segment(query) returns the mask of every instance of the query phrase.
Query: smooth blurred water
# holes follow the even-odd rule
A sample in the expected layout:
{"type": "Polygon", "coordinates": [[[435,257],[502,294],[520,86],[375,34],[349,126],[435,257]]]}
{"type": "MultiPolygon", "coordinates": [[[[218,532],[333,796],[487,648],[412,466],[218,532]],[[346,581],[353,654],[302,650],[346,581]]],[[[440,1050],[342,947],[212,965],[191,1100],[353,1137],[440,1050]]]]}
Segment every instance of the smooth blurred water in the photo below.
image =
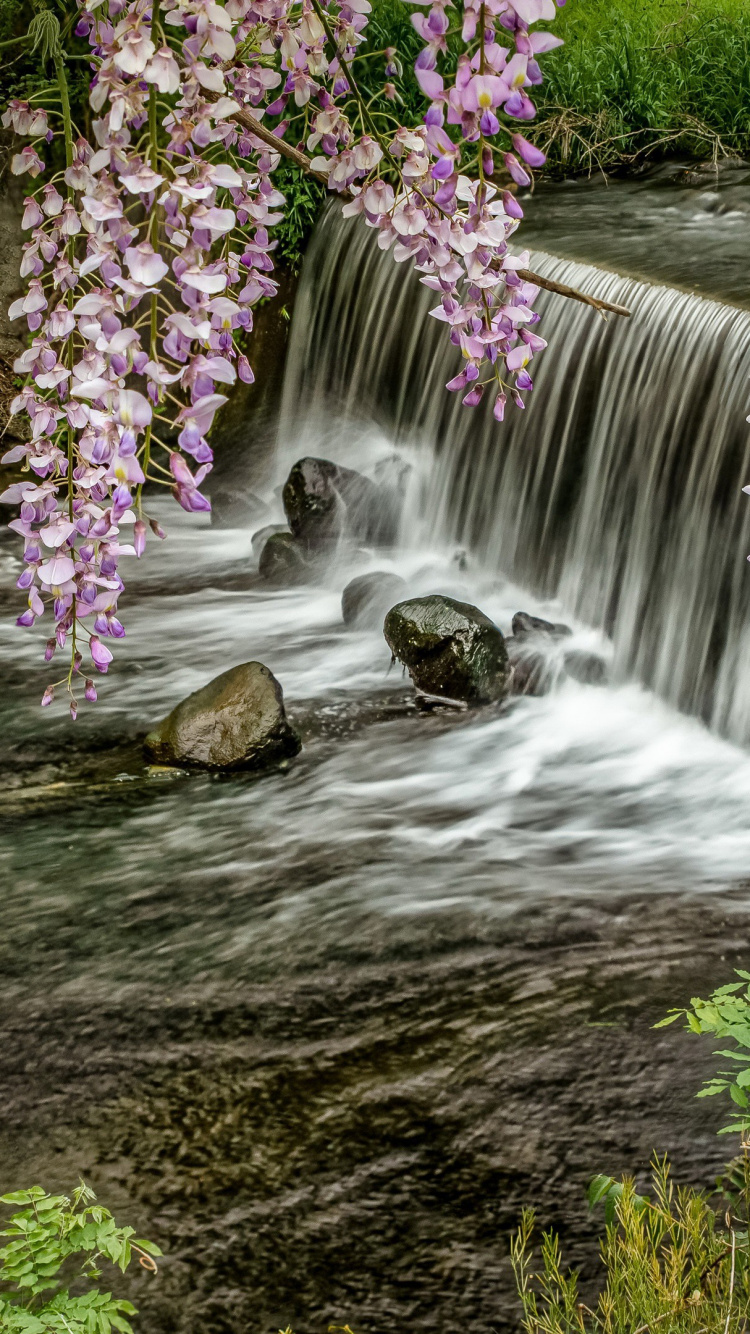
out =
{"type": "MultiPolygon", "coordinates": [[[[207,1334],[284,1327],[288,1319],[362,1320],[364,1329],[511,1329],[513,1302],[498,1242],[534,1186],[549,1216],[587,1232],[572,1205],[589,1170],[645,1165],[654,1115],[697,1172],[716,1152],[683,1125],[668,1098],[692,1076],[668,1038],[638,1037],[595,1027],[640,1011],[680,1000],[663,979],[685,987],[747,944],[750,754],[617,668],[617,647],[574,597],[546,597],[512,581],[499,544],[461,542],[437,509],[445,477],[427,430],[388,429],[387,412],[366,413],[362,395],[359,417],[312,414],[296,434],[287,417],[273,474],[266,479],[264,523],[281,518],[277,488],[290,461],[310,447],[369,473],[395,446],[414,466],[398,550],[342,552],[316,586],[271,590],[257,577],[249,526],[223,530],[171,507],[157,508],[169,535],[129,568],[122,608],[128,629],[95,708],[85,707],[73,728],[62,711],[37,706],[50,670],[39,664],[39,639],[13,628],[10,593],[2,603],[0,722],[0,1006],[4,1015],[0,1083],[9,1119],[4,1146],[21,1179],[56,1172],[52,1147],[62,1123],[70,1128],[65,1169],[102,1174],[102,1189],[114,1189],[108,1153],[166,1249],[164,1311],[154,1296],[145,1333],[207,1334]],[[381,633],[343,626],[340,593],[353,575],[377,569],[400,573],[413,593],[441,592],[479,605],[507,633],[518,609],[569,622],[575,633],[564,647],[597,651],[617,670],[608,687],[561,681],[551,693],[468,714],[421,715],[381,633]],[[304,743],[300,757],[269,776],[212,776],[147,769],[139,752],[142,734],[188,693],[235,663],[259,659],[276,674],[304,743]]],[[[409,296],[395,292],[367,344],[333,327],[362,384],[369,358],[393,356],[409,296]]],[[[494,509],[523,523],[526,493],[486,464],[485,484],[462,493],[491,522],[494,509]]],[[[3,539],[0,562],[7,588],[18,567],[13,544],[3,539]]],[[[527,418],[545,413],[542,383],[527,418]]],[[[624,209],[622,235],[641,245],[624,209]]]]}

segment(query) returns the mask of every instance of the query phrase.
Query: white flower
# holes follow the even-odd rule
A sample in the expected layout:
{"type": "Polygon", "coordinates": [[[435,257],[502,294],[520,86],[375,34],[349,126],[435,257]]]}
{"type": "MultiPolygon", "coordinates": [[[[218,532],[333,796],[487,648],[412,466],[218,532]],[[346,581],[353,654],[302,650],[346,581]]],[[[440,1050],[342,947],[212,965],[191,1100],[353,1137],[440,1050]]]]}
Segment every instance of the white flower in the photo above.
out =
{"type": "Polygon", "coordinates": [[[135,173],[122,174],[121,179],[127,190],[132,194],[146,194],[156,190],[164,182],[165,177],[154,171],[149,165],[144,165],[135,173]]]}
{"type": "Polygon", "coordinates": [[[154,250],[148,242],[142,242],[137,246],[127,248],[125,252],[125,262],[133,280],[147,286],[152,286],[159,283],[169,271],[169,266],[154,250]]]}
{"type": "Polygon", "coordinates": [[[215,294],[224,291],[227,285],[227,278],[225,274],[217,273],[209,273],[197,266],[196,264],[187,268],[183,273],[180,280],[184,286],[188,286],[207,294],[215,294]]]}
{"type": "Polygon", "coordinates": [[[150,59],[143,73],[144,81],[155,85],[161,94],[173,94],[178,90],[180,81],[179,68],[175,59],[168,47],[161,47],[150,59]]]}

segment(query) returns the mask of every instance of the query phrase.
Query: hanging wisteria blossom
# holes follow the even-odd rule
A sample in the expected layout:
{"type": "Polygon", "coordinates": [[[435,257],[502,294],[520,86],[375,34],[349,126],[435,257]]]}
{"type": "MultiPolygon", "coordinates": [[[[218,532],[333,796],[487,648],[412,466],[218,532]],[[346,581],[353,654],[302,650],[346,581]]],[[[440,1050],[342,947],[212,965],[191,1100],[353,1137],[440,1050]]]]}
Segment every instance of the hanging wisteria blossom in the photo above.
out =
{"type": "Polygon", "coordinates": [[[63,678],[45,689],[44,705],[64,686],[75,718],[80,696],[96,700],[96,674],[108,672],[112,642],[126,633],[118,615],[122,554],[143,555],[149,532],[164,536],[147,509],[151,486],[167,485],[184,510],[209,510],[202,485],[212,465],[211,425],[237,378],[251,383],[254,375],[242,350],[258,300],[275,296],[272,229],[283,217],[284,198],[272,181],[282,153],[290,156],[345,198],[344,214],[361,216],[397,261],[410,260],[438,301],[431,315],[446,323],[462,360],[448,387],[473,407],[490,391],[496,418],[532,388],[529,364],[546,343],[535,331],[537,285],[527,277],[528,255],[510,249],[522,212],[511,186],[526,186],[543,156],[518,128],[536,114],[530,93],[542,79],[537,59],[560,39],[531,25],[555,18],[554,0],[465,0],[461,21],[451,0],[419,0],[411,21],[424,44],[414,70],[426,104],[419,123],[400,126],[394,116],[400,67],[395,49],[385,51],[382,115],[358,89],[354,61],[363,57],[370,0],[86,0],[62,31],[63,40],[90,44],[92,143],[71,120],[59,26],[47,13],[46,43],[57,74],[57,101],[11,102],[2,123],[32,141],[12,156],[11,172],[31,179],[23,215],[25,292],[9,310],[30,328],[30,344],[14,367],[26,380],[10,409],[26,418],[28,441],[9,450],[2,461],[23,467],[23,477],[0,496],[21,507],[11,526],[24,543],[22,628],[48,618],[47,659],[66,652],[63,678]],[[65,167],[46,178],[45,149],[58,136],[65,142],[65,167]]]}

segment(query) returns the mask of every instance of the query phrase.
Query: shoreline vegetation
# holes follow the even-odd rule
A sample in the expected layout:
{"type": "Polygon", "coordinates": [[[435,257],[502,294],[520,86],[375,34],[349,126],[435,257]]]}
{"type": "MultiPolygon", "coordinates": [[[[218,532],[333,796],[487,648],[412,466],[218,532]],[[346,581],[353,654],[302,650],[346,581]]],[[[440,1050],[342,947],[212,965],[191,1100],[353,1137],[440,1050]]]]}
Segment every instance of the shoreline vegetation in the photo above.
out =
{"type": "Polygon", "coordinates": [[[555,29],[566,43],[547,59],[544,84],[539,91],[535,141],[548,153],[548,171],[556,175],[635,170],[665,157],[681,156],[713,160],[750,154],[750,0],[576,0],[562,10],[555,29]]]}

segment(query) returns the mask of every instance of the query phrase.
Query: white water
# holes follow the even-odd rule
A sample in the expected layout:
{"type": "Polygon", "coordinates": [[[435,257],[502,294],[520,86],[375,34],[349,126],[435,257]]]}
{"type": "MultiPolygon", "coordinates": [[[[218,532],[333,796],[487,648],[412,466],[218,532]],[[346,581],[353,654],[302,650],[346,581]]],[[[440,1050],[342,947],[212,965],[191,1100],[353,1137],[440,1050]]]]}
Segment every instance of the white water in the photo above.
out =
{"type": "MultiPolygon", "coordinates": [[[[457,904],[492,913],[558,893],[691,889],[743,881],[750,869],[750,755],[718,731],[746,734],[749,690],[742,659],[750,538],[736,535],[745,502],[721,470],[744,444],[743,399],[750,354],[750,317],[726,307],[546,259],[561,277],[634,302],[634,321],[605,326],[594,313],[562,302],[546,310],[545,330],[551,346],[528,413],[498,434],[478,415],[458,410],[440,387],[446,373],[431,322],[417,319],[420,294],[403,271],[371,254],[365,239],[348,243],[335,222],[324,225],[296,310],[284,429],[267,495],[270,522],[282,516],[274,489],[292,460],[310,450],[367,470],[396,446],[416,464],[400,550],[343,556],[319,587],[273,591],[260,584],[237,588],[236,575],[252,572],[251,530],[218,530],[171,507],[162,516],[170,536],[133,569],[126,603],[128,631],[96,708],[83,711],[74,736],[143,732],[186,694],[234,663],[259,658],[280,678],[292,716],[320,721],[288,774],[263,779],[129,778],[129,811],[106,832],[112,890],[126,899],[148,883],[212,881],[270,889],[243,940],[268,945],[291,919],[325,932],[343,915],[417,913],[457,904]],[[505,712],[442,718],[398,714],[373,722],[370,700],[385,693],[397,701],[407,688],[379,631],[351,631],[341,623],[340,595],[350,577],[367,569],[396,570],[414,593],[441,591],[478,604],[507,632],[518,609],[569,621],[576,631],[570,647],[601,651],[611,662],[615,682],[604,688],[566,682],[545,698],[516,700],[505,712]],[[712,687],[706,645],[719,626],[726,642],[712,687]],[[721,335],[714,364],[695,363],[709,327],[721,335]],[[715,730],[674,707],[677,700],[710,716],[715,730]],[[366,316],[354,306],[360,288],[373,299],[366,316]],[[295,401],[307,404],[302,420],[290,411],[295,401]],[[334,736],[325,721],[344,719],[334,736]]],[[[0,654],[15,672],[2,700],[4,749],[70,736],[67,719],[39,712],[38,644],[6,623],[0,634],[0,654]]],[[[69,786],[51,788],[43,832],[32,819],[20,833],[6,875],[25,902],[58,871],[71,817],[53,803],[69,786]]],[[[74,867],[100,855],[102,828],[76,821],[74,867]]],[[[220,930],[215,942],[200,936],[206,955],[231,949],[220,930]]]]}
{"type": "Polygon", "coordinates": [[[750,313],[664,287],[652,286],[573,262],[534,255],[533,265],[560,280],[632,308],[632,318],[604,321],[587,307],[543,293],[539,302],[549,350],[534,363],[536,388],[524,413],[513,411],[499,428],[489,410],[467,411],[442,386],[455,371],[457,355],[440,324],[426,317],[434,298],[411,273],[379,252],[364,229],[345,223],[333,210],[317,233],[295,315],[281,436],[283,464],[302,451],[325,453],[364,433],[374,419],[388,437],[421,459],[422,492],[408,522],[410,534],[418,521],[424,541],[467,545],[487,569],[500,571],[542,595],[556,597],[584,622],[612,634],[616,680],[639,680],[680,709],[705,717],[715,729],[742,743],[750,740],[750,579],[744,555],[750,550],[750,504],[740,489],[750,478],[750,433],[744,420],[750,403],[750,313]]]}

